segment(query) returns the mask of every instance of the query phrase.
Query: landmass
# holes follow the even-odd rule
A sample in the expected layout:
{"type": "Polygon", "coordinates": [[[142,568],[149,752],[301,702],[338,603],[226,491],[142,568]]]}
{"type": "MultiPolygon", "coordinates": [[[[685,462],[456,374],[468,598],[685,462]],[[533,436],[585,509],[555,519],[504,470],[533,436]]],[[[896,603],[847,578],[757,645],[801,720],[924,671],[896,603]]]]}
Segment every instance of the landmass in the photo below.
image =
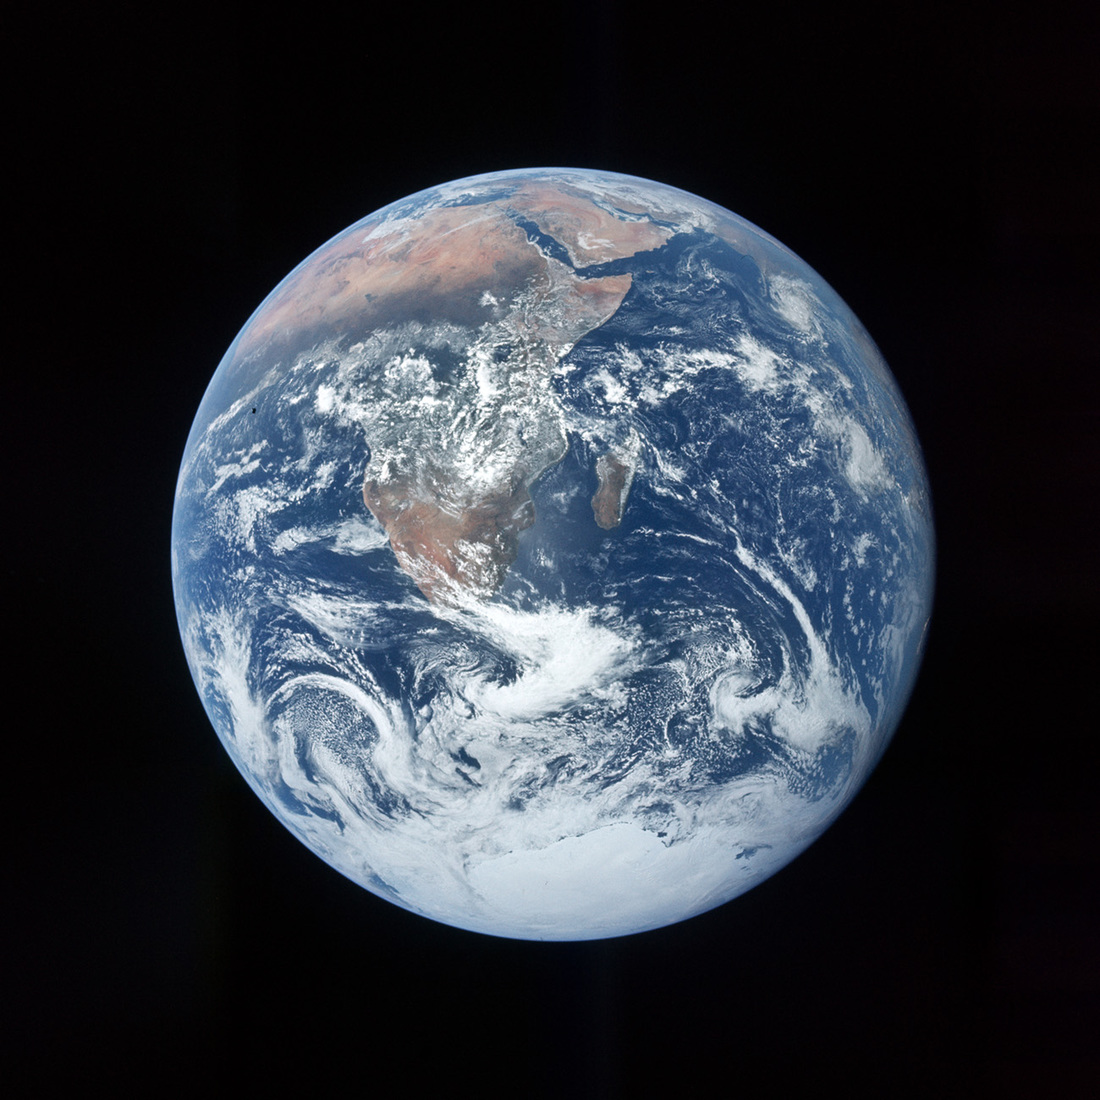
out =
{"type": "Polygon", "coordinates": [[[580,268],[630,256],[660,247],[674,234],[671,228],[654,223],[649,217],[639,216],[621,218],[600,205],[584,192],[562,184],[533,181],[522,185],[511,198],[511,204],[537,224],[541,231],[552,237],[565,248],[574,266],[580,268]]]}
{"type": "MultiPolygon", "coordinates": [[[[562,412],[551,380],[558,362],[577,342],[615,313],[631,285],[630,274],[585,278],[580,268],[663,246],[674,231],[635,211],[615,211],[604,196],[556,182],[522,180],[506,195],[359,224],[316,253],[279,287],[246,332],[248,343],[235,349],[238,357],[261,354],[293,338],[296,346],[333,339],[367,339],[380,332],[408,331],[407,355],[422,332],[425,357],[442,340],[461,365],[423,379],[422,391],[395,391],[380,379],[373,401],[385,414],[376,418],[363,483],[363,502],[386,532],[398,563],[430,601],[454,604],[495,594],[517,556],[519,535],[535,521],[529,487],[566,449],[562,412]],[[529,219],[566,249],[569,265],[547,254],[517,222],[529,219]]],[[[630,460],[615,452],[597,463],[600,486],[592,503],[597,523],[606,530],[619,524],[634,469],[630,460]]],[[[389,365],[378,362],[378,379],[389,365]]]]}
{"type": "Polygon", "coordinates": [[[292,340],[296,346],[338,335],[356,337],[374,329],[408,322],[477,325],[494,316],[489,302],[512,294],[515,287],[540,274],[545,262],[519,226],[493,203],[479,208],[447,207],[432,209],[420,216],[349,229],[314,254],[276,288],[259,316],[248,326],[244,343],[236,349],[237,358],[292,340]]]}
{"type": "Polygon", "coordinates": [[[621,218],[601,204],[608,200],[565,183],[525,180],[507,197],[454,206],[435,206],[422,213],[354,225],[313,254],[278,286],[245,331],[233,354],[238,361],[267,346],[293,341],[299,347],[311,334],[318,340],[335,335],[354,335],[404,322],[480,324],[494,317],[493,302],[508,301],[515,289],[544,270],[546,259],[514,219],[518,212],[562,244],[577,269],[661,247],[675,232],[626,207],[621,218]]]}
{"type": "Polygon", "coordinates": [[[609,530],[615,528],[620,524],[626,497],[629,487],[630,468],[620,461],[612,454],[608,453],[597,459],[596,470],[599,481],[598,489],[591,502],[596,522],[602,529],[609,530]]]}
{"type": "Polygon", "coordinates": [[[498,590],[518,552],[518,535],[535,521],[529,488],[545,470],[564,456],[567,446],[559,407],[550,382],[556,362],[582,337],[614,313],[632,283],[629,274],[584,280],[555,260],[544,258],[545,269],[513,297],[513,305],[491,328],[493,354],[470,354],[462,377],[419,418],[414,407],[395,419],[395,436],[388,440],[372,440],[372,456],[364,476],[363,500],[387,533],[398,563],[431,602],[460,605],[466,598],[487,599],[498,590]]]}
{"type": "Polygon", "coordinates": [[[431,602],[452,603],[460,590],[488,596],[501,586],[508,568],[517,558],[519,533],[534,523],[534,506],[526,485],[494,494],[487,494],[469,503],[450,501],[445,491],[427,495],[398,480],[383,484],[373,479],[364,484],[364,501],[386,531],[398,563],[431,602]]]}

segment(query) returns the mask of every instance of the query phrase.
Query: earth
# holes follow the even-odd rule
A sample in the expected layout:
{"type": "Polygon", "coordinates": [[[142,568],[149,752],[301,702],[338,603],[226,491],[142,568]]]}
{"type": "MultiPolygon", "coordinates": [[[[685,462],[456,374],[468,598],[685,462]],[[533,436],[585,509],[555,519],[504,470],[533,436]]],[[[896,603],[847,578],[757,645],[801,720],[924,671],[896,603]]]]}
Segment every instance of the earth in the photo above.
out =
{"type": "Polygon", "coordinates": [[[251,788],[296,837],[347,877],[403,908],[455,926],[507,937],[558,940],[610,937],[668,925],[727,902],[783,867],[826,830],[863,783],[894,733],[916,676],[932,598],[934,542],[926,474],[908,411],[877,347],[836,293],[790,250],[730,211],[670,186],[602,171],[547,169],[486,174],[435,187],[385,207],[342,232],[299,265],[254,312],[215,372],[186,443],[172,521],[172,571],[181,636],[195,684],[221,741],[251,788]]]}

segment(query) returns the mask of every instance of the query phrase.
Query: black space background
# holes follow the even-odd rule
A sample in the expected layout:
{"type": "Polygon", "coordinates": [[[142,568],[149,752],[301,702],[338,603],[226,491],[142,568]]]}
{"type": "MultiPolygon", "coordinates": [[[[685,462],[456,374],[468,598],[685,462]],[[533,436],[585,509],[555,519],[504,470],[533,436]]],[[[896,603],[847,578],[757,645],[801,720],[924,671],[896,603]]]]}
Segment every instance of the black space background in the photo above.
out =
{"type": "Polygon", "coordinates": [[[558,1097],[787,1089],[790,1082],[931,1095],[1086,1095],[1100,1072],[1096,1042],[1100,965],[1095,864],[1096,612],[1098,213],[1090,155],[1097,141],[1096,18],[1069,4],[887,7],[860,18],[834,5],[642,6],[615,2],[495,9],[268,8],[200,1],[180,7],[54,4],[32,21],[7,9],[7,205],[6,544],[7,730],[4,1009],[8,1072],[50,1080],[228,1091],[238,1079],[321,1091],[392,1088],[558,1097]],[[907,715],[878,771],[839,822],[805,856],[740,900],[676,927],[611,942],[541,945],[479,937],[406,914],[347,882],[305,850],[260,806],[223,753],[192,686],[176,631],[167,551],[174,484],[191,417],[224,350],[258,303],[299,260],[349,223],[410,192],[470,173],[533,165],[591,165],[666,181],[732,208],[793,248],[839,290],[879,343],[911,407],[930,471],[940,548],[936,606],[925,664],[907,715]]]}

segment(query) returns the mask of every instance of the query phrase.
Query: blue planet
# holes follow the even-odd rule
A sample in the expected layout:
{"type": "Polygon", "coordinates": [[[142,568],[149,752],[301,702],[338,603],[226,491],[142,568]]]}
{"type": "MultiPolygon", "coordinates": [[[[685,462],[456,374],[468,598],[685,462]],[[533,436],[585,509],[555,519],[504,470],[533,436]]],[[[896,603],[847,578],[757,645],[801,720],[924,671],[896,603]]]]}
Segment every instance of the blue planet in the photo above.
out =
{"type": "Polygon", "coordinates": [[[553,168],[491,173],[447,183],[398,201],[359,221],[309,256],[258,307],[218,365],[195,418],[179,472],[171,539],[175,601],[186,659],[212,725],[243,777],[273,814],[311,850],[355,883],[413,913],[481,933],[538,941],[623,936],[683,920],[733,899],[785,866],[825,831],[863,784],[895,732],[918,671],[933,595],[934,533],[922,453],[901,394],[874,342],[836,293],[789,249],[732,212],[673,187],[611,172],[553,168]]]}

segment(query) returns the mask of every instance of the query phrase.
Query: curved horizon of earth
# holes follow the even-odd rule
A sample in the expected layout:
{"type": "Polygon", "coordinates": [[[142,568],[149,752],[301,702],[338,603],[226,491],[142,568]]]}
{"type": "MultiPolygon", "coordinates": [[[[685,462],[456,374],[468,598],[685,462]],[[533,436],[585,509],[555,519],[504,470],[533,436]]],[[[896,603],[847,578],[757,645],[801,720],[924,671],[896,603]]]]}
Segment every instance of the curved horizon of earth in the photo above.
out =
{"type": "Polygon", "coordinates": [[[194,680],[220,738],[253,790],[299,839],[353,881],[411,911],[478,932],[532,939],[586,939],[656,928],[722,904],[785,865],[825,829],[863,783],[896,728],[916,674],[932,599],[934,540],[921,449],[899,391],[874,343],[837,295],[795,255],[751,224],[694,195],[634,177],[572,169],[540,169],[475,176],[416,194],[359,221],[307,258],[258,308],[224,356],[196,416],[179,475],[172,533],[173,578],[182,639],[194,680]]]}

